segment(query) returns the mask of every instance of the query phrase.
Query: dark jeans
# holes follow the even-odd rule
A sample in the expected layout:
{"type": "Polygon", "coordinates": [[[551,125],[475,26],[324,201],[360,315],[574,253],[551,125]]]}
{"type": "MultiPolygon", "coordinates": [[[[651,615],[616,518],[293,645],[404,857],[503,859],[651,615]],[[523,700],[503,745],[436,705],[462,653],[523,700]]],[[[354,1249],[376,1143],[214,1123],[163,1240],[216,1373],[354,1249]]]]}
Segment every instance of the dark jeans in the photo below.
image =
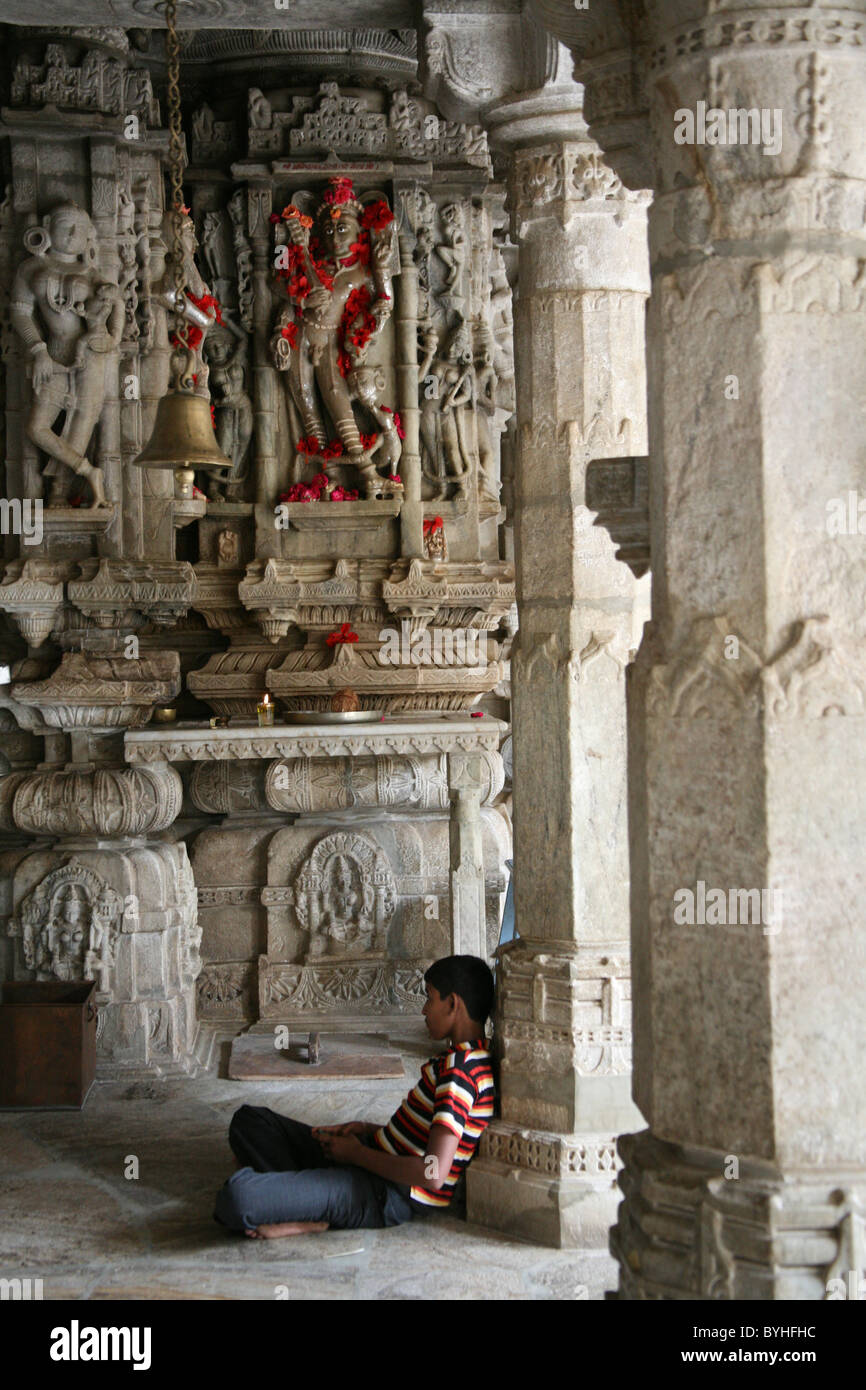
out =
{"type": "Polygon", "coordinates": [[[267,1108],[244,1105],[234,1113],[229,1130],[229,1141],[235,1155],[244,1166],[233,1174],[217,1194],[214,1217],[235,1232],[265,1224],[293,1221],[326,1221],[334,1229],[390,1227],[414,1218],[409,1187],[386,1180],[357,1167],[332,1164],[309,1126],[276,1113],[267,1108]]]}

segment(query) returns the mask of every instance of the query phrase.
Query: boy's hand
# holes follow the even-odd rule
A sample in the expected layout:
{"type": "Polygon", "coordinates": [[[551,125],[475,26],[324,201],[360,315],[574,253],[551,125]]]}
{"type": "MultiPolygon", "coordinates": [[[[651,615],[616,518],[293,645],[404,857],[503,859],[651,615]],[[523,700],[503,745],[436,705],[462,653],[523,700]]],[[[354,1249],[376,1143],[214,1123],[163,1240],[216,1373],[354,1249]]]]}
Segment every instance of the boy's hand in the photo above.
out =
{"type": "Polygon", "coordinates": [[[350,1164],[355,1162],[358,1155],[363,1152],[363,1148],[358,1137],[354,1134],[348,1135],[334,1134],[322,1135],[318,1136],[327,1156],[336,1164],[350,1164]]]}
{"type": "Polygon", "coordinates": [[[340,1125],[313,1127],[312,1131],[313,1137],[322,1142],[325,1137],[336,1136],[363,1135],[375,1128],[367,1122],[357,1122],[348,1122],[340,1125]]]}

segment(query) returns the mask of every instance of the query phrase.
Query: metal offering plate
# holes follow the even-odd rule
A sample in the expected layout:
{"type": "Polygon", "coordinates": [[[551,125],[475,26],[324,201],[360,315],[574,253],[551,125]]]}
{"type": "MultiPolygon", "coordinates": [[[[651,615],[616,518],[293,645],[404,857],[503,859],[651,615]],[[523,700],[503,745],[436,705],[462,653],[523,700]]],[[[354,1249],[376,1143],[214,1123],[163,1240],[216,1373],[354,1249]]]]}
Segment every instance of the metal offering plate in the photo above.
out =
{"type": "Polygon", "coordinates": [[[383,712],[379,710],[367,710],[339,712],[335,711],[285,711],[281,719],[288,724],[300,724],[304,725],[319,724],[345,724],[382,722],[384,718],[383,712]]]}

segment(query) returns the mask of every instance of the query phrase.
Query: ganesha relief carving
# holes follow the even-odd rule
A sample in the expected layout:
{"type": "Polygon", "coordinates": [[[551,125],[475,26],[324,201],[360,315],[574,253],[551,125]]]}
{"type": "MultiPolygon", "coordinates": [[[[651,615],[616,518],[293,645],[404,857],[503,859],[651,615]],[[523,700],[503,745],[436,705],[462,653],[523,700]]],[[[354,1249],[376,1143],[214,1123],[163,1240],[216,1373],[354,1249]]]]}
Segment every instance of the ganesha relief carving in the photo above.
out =
{"type": "Polygon", "coordinates": [[[123,904],[119,894],[96,873],[72,857],[63,867],[51,872],[22,900],[9,924],[9,936],[21,938],[25,966],[36,973],[36,979],[67,981],[97,980],[103,992],[110,990],[115,957],[116,940],[121,927],[123,904]]]}
{"type": "Polygon", "coordinates": [[[388,928],[396,906],[394,880],[389,861],[384,851],[365,836],[352,832],[329,835],[319,842],[297,876],[294,888],[295,911],[301,924],[310,934],[308,960],[326,956],[384,955],[388,928]]]}

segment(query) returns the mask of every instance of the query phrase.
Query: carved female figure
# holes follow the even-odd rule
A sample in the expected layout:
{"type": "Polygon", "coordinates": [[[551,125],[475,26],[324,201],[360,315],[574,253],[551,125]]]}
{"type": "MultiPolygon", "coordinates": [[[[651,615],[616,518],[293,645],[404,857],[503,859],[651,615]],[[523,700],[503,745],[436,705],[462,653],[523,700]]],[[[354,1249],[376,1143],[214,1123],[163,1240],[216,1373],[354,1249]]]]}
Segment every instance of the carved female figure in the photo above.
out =
{"type": "Polygon", "coordinates": [[[457,481],[456,497],[464,497],[477,453],[474,430],[472,353],[466,332],[461,325],[451,336],[445,358],[436,356],[432,337],[428,337],[424,357],[419,367],[419,376],[423,384],[420,424],[420,437],[425,456],[424,473],[435,486],[434,499],[445,499],[447,480],[457,481]]]}
{"type": "Polygon", "coordinates": [[[211,331],[206,342],[207,359],[210,366],[209,384],[216,416],[216,436],[221,451],[232,460],[232,469],[224,485],[211,474],[207,493],[213,500],[220,500],[224,495],[229,500],[237,500],[247,473],[247,456],[253,429],[253,406],[246,389],[247,352],[245,335],[226,318],[222,324],[211,331]]]}
{"type": "Polygon", "coordinates": [[[73,204],[61,204],[44,219],[42,226],[28,229],[24,242],[31,255],[18,269],[12,288],[11,321],[32,357],[33,400],[26,426],[27,437],[50,458],[44,473],[54,479],[48,506],[62,505],[67,495],[62,466],[90,480],[94,507],[106,506],[102,472],[84,456],[103,406],[106,386],[105,365],[102,355],[118,343],[123,329],[124,307],[117,284],[110,283],[98,267],[94,231],[88,213],[73,204]],[[96,339],[90,339],[86,353],[78,354],[82,338],[93,331],[104,344],[98,351],[91,350],[96,339]],[[95,321],[89,328],[86,308],[103,319],[101,331],[95,321]],[[52,428],[62,412],[66,415],[60,435],[52,428]]]}

